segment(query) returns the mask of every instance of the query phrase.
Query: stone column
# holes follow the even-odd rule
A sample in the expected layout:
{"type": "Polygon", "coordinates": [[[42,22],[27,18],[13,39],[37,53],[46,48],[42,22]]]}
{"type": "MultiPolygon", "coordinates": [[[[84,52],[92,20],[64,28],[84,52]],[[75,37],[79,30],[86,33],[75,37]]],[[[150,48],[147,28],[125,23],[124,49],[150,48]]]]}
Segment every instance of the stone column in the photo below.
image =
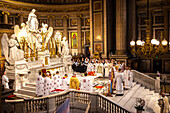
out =
{"type": "Polygon", "coordinates": [[[168,11],[167,9],[163,9],[164,23],[164,37],[163,35],[164,38],[162,40],[165,38],[169,43],[168,39],[169,41],[169,26],[168,28],[169,20],[168,16],[169,18],[168,11]]]}
{"type": "Polygon", "coordinates": [[[54,16],[53,15],[49,15],[48,17],[49,21],[49,25],[47,26],[52,27],[54,28],[54,23],[53,19],[54,21],[54,16]]]}
{"type": "Polygon", "coordinates": [[[11,13],[3,11],[2,14],[4,15],[3,18],[3,22],[4,24],[8,24],[8,15],[11,13]]]}
{"type": "Polygon", "coordinates": [[[17,15],[19,16],[19,23],[20,27],[23,22],[23,16],[25,15],[22,14],[17,15]]]}
{"type": "Polygon", "coordinates": [[[78,55],[81,55],[82,53],[82,40],[81,39],[82,35],[82,31],[81,26],[82,28],[81,23],[81,17],[83,16],[79,15],[77,17],[77,28],[78,42],[78,55]]]}
{"type": "Polygon", "coordinates": [[[127,30],[126,28],[127,24],[126,19],[127,21],[126,12],[127,14],[126,7],[126,0],[116,0],[116,55],[126,55],[127,50],[126,47],[127,49],[126,42],[126,37],[127,39],[126,35],[127,33],[126,29],[127,30]]]}
{"type": "Polygon", "coordinates": [[[68,21],[67,23],[68,16],[67,15],[63,15],[63,37],[67,37],[65,38],[69,39],[68,36],[68,21]]]}

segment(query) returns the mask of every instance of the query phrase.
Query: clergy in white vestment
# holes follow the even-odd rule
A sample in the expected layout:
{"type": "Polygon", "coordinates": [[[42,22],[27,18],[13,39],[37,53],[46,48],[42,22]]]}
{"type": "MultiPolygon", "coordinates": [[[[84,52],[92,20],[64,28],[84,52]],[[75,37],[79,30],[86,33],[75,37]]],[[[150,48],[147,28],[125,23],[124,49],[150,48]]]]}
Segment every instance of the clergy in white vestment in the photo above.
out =
{"type": "Polygon", "coordinates": [[[130,69],[129,71],[127,66],[126,69],[124,71],[124,75],[125,85],[125,89],[129,89],[130,87],[130,69]]]}
{"type": "Polygon", "coordinates": [[[39,96],[43,96],[44,94],[44,79],[41,74],[41,73],[40,71],[38,77],[37,75],[36,86],[36,95],[39,96]]]}
{"type": "Polygon", "coordinates": [[[93,71],[93,65],[90,61],[87,66],[87,72],[89,72],[93,71]]]}
{"type": "Polygon", "coordinates": [[[94,65],[93,63],[94,68],[93,71],[95,71],[96,74],[97,72],[98,63],[95,61],[94,65]]]}
{"type": "Polygon", "coordinates": [[[165,96],[164,92],[160,95],[162,95],[163,103],[163,105],[162,108],[163,106],[162,111],[161,113],[170,113],[169,101],[167,96],[165,96]]]}
{"type": "Polygon", "coordinates": [[[105,77],[108,77],[109,75],[109,70],[110,64],[106,61],[104,65],[105,73],[105,77]]]}
{"type": "Polygon", "coordinates": [[[62,82],[61,75],[60,77],[58,70],[54,76],[53,77],[54,86],[53,84],[54,91],[56,89],[61,89],[62,87],[62,82]]]}
{"type": "Polygon", "coordinates": [[[118,71],[115,76],[116,86],[116,95],[123,95],[124,94],[123,91],[123,73],[121,73],[121,69],[118,69],[118,71]]]}
{"type": "Polygon", "coordinates": [[[132,89],[133,83],[133,71],[132,73],[130,66],[129,68],[130,73],[129,76],[130,74],[129,79],[129,84],[132,89]]]}
{"type": "Polygon", "coordinates": [[[97,68],[97,73],[101,73],[103,76],[103,63],[100,61],[97,68]]]}
{"type": "Polygon", "coordinates": [[[44,96],[48,96],[51,90],[51,83],[50,85],[51,81],[51,80],[49,76],[49,73],[46,73],[46,77],[44,79],[44,96]]]}
{"type": "Polygon", "coordinates": [[[4,72],[4,75],[2,77],[2,86],[3,84],[5,89],[9,89],[9,84],[8,86],[9,80],[7,76],[6,77],[6,72],[4,72]]]}

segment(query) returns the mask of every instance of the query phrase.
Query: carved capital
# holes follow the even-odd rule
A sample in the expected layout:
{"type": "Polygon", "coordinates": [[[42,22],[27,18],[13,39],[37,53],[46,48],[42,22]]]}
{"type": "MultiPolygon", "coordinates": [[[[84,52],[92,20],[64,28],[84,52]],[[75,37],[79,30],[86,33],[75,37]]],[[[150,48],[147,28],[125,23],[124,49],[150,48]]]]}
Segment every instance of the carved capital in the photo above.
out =
{"type": "Polygon", "coordinates": [[[55,18],[55,16],[53,15],[49,15],[46,17],[51,18],[55,18]]]}
{"type": "Polygon", "coordinates": [[[10,15],[10,13],[6,11],[3,11],[2,14],[4,15],[5,14],[10,15]]]}
{"type": "Polygon", "coordinates": [[[84,16],[81,14],[79,14],[76,16],[82,18],[84,16]]]}
{"type": "Polygon", "coordinates": [[[67,15],[62,15],[62,18],[67,18],[67,20],[69,16],[67,15]]]}

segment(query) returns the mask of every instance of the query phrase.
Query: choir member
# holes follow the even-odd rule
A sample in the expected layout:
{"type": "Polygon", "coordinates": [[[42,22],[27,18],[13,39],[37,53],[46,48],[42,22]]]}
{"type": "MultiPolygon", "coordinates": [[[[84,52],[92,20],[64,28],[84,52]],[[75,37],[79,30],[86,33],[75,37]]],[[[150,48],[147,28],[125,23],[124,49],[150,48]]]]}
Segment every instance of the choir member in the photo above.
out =
{"type": "Polygon", "coordinates": [[[123,73],[121,73],[121,69],[118,69],[118,71],[115,76],[115,79],[116,83],[115,81],[116,85],[116,95],[123,95],[124,94],[123,91],[123,73]]]}
{"type": "Polygon", "coordinates": [[[62,82],[61,75],[60,77],[58,70],[55,75],[53,77],[54,86],[53,86],[55,91],[55,89],[61,89],[62,87],[62,82]]]}
{"type": "Polygon", "coordinates": [[[46,77],[44,79],[44,96],[48,96],[51,90],[51,84],[50,86],[51,80],[49,76],[49,73],[46,73],[46,77]]]}
{"type": "Polygon", "coordinates": [[[41,74],[41,73],[40,71],[38,77],[37,75],[36,86],[36,95],[39,96],[43,96],[44,94],[44,79],[41,74]]]}
{"type": "Polygon", "coordinates": [[[9,80],[7,76],[6,77],[6,72],[4,72],[4,75],[2,77],[2,85],[3,85],[5,89],[9,89],[9,84],[8,86],[9,80]]]}
{"type": "Polygon", "coordinates": [[[81,90],[86,91],[88,91],[92,92],[93,90],[93,84],[91,79],[90,81],[90,79],[86,77],[87,78],[83,78],[83,80],[81,82],[81,90]]]}

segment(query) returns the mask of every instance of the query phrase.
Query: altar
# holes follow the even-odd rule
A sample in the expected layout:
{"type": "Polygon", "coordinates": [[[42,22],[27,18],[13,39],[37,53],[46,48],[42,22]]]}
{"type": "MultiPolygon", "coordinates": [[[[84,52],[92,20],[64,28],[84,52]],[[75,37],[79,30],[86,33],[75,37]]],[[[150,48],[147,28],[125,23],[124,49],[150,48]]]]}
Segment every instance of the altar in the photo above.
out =
{"type": "Polygon", "coordinates": [[[43,23],[41,28],[38,27],[39,23],[36,14],[35,15],[36,10],[32,9],[28,16],[28,20],[26,23],[22,23],[20,28],[18,24],[14,26],[14,34],[13,34],[9,37],[5,32],[1,40],[2,46],[2,53],[5,57],[6,61],[5,66],[6,75],[12,83],[12,86],[15,91],[17,91],[23,87],[28,83],[33,83],[35,85],[39,70],[40,71],[43,69],[50,70],[52,74],[56,74],[51,71],[56,69],[60,71],[60,73],[64,75],[66,73],[72,73],[72,63],[71,61],[72,57],[69,53],[68,41],[66,37],[61,37],[60,32],[56,32],[56,34],[53,33],[53,28],[48,26],[47,24],[43,23]]]}

